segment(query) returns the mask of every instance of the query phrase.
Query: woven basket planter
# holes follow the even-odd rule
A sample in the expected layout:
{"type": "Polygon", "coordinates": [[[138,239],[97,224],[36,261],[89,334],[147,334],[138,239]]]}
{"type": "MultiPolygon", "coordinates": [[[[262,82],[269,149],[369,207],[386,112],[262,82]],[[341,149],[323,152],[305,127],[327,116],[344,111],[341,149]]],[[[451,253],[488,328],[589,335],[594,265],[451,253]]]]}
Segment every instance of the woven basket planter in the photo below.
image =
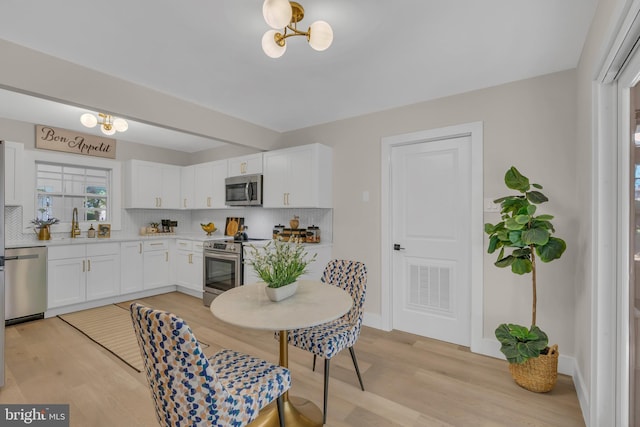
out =
{"type": "Polygon", "coordinates": [[[559,352],[557,344],[551,347],[546,355],[542,354],[536,358],[532,358],[521,364],[513,363],[509,363],[509,369],[513,378],[518,385],[530,391],[542,393],[551,391],[554,387],[557,381],[557,368],[559,352]]]}

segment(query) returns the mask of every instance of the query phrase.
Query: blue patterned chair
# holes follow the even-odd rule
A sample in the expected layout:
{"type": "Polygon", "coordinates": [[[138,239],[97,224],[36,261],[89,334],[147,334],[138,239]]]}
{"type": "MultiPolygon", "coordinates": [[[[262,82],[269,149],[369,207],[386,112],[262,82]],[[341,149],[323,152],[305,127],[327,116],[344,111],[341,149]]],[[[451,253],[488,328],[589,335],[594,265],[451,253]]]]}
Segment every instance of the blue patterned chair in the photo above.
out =
{"type": "Polygon", "coordinates": [[[254,357],[230,350],[222,350],[209,359],[202,353],[200,346],[188,325],[181,319],[173,314],[149,308],[133,302],[130,308],[133,324],[144,361],[145,369],[159,424],[166,427],[191,426],[245,426],[257,417],[259,411],[272,401],[277,400],[280,425],[284,426],[282,395],[291,387],[290,372],[284,368],[254,357]]]}
{"type": "Polygon", "coordinates": [[[348,347],[361,388],[364,392],[364,387],[353,347],[360,334],[363,316],[363,308],[366,292],[367,272],[365,264],[360,262],[344,260],[332,260],[326,265],[321,282],[340,287],[349,293],[353,299],[353,306],[344,316],[334,321],[313,327],[291,330],[288,335],[288,342],[294,346],[313,353],[313,370],[315,371],[316,360],[317,356],[324,358],[324,389],[323,422],[326,423],[327,406],[330,360],[342,350],[348,347]]]}

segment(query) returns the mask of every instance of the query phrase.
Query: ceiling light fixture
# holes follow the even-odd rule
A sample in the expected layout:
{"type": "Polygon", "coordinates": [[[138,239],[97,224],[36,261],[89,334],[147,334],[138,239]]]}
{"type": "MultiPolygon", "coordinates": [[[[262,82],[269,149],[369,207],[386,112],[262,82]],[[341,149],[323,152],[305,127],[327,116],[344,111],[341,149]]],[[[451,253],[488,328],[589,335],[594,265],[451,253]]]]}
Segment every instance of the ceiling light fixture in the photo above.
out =
{"type": "Polygon", "coordinates": [[[306,32],[297,29],[297,23],[301,21],[304,17],[304,9],[299,3],[286,0],[265,0],[263,4],[263,15],[266,22],[274,30],[269,30],[262,36],[262,47],[266,55],[272,58],[278,58],[284,54],[286,50],[286,44],[285,39],[294,36],[306,36],[308,42],[311,47],[319,52],[325,50],[332,44],[333,38],[333,32],[331,27],[326,21],[317,21],[313,22],[306,32]]]}
{"type": "Polygon", "coordinates": [[[99,124],[100,124],[100,128],[103,134],[111,136],[117,132],[123,132],[128,129],[128,125],[127,121],[121,118],[115,118],[111,115],[102,113],[98,113],[100,120],[94,115],[90,113],[86,113],[81,116],[80,121],[85,127],[92,128],[99,124]]]}

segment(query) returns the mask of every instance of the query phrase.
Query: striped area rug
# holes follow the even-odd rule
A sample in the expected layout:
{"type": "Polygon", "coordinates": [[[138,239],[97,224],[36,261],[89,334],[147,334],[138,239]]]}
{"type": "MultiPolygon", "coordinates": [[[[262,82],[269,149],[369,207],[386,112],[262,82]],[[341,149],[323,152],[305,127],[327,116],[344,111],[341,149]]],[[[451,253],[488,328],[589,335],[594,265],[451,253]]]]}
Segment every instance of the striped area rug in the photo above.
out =
{"type": "MultiPolygon", "coordinates": [[[[58,317],[113,354],[136,371],[143,372],[144,365],[131,320],[130,313],[128,309],[113,304],[105,306],[57,316],[58,317]]],[[[205,343],[200,343],[202,348],[209,347],[205,343]]]]}

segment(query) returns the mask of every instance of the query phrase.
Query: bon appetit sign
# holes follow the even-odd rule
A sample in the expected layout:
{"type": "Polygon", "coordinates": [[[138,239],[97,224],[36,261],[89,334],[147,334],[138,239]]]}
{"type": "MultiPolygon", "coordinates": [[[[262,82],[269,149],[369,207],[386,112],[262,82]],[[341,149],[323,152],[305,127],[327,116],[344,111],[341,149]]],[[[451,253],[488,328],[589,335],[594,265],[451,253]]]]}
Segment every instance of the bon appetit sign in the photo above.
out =
{"type": "Polygon", "coordinates": [[[36,125],[36,148],[99,157],[115,159],[116,155],[116,140],[99,136],[91,135],[69,130],[56,128],[42,125],[36,125]]]}

